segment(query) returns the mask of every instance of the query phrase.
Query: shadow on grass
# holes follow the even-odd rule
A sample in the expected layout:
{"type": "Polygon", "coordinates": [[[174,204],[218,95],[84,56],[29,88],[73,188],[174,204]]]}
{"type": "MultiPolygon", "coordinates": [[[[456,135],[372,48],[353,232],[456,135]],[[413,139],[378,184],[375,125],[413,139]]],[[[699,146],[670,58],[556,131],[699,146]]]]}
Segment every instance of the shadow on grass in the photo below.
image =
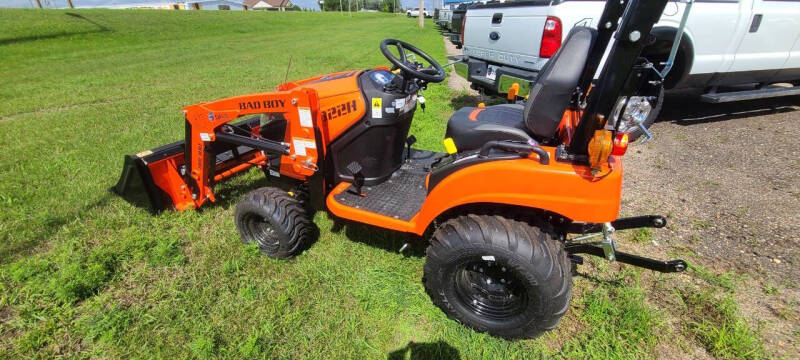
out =
{"type": "Polygon", "coordinates": [[[10,263],[17,259],[19,255],[29,254],[28,253],[54,235],[65,225],[83,216],[88,212],[94,209],[106,206],[114,195],[110,193],[106,193],[97,200],[78,209],[70,214],[47,219],[38,227],[30,237],[19,242],[10,244],[7,243],[0,247],[0,264],[5,264],[10,263]]]}
{"type": "Polygon", "coordinates": [[[327,215],[334,223],[331,229],[332,233],[341,233],[343,230],[345,235],[349,240],[391,252],[398,252],[406,242],[409,246],[401,253],[405,256],[410,257],[424,257],[427,244],[423,239],[413,234],[408,234],[376,227],[338,218],[330,214],[327,215]]]}
{"type": "Polygon", "coordinates": [[[480,103],[485,103],[486,106],[498,105],[508,103],[505,99],[498,97],[494,97],[482,95],[474,95],[463,93],[455,97],[450,100],[450,108],[455,111],[460,109],[464,107],[476,107],[480,103]]]}
{"type": "Polygon", "coordinates": [[[701,102],[695,94],[681,94],[666,97],[662,110],[656,121],[665,121],[684,126],[711,123],[721,121],[740,119],[773,114],[792,112],[800,110],[800,96],[791,96],[724,103],[714,104],[701,102]]]}
{"type": "Polygon", "coordinates": [[[413,360],[433,359],[442,360],[450,360],[461,359],[458,350],[444,341],[437,341],[439,342],[427,343],[420,343],[410,342],[404,347],[389,353],[387,357],[388,360],[399,360],[407,358],[413,360]]]}
{"type": "Polygon", "coordinates": [[[113,31],[111,29],[103,25],[80,14],[74,13],[65,13],[65,15],[87,22],[97,27],[98,29],[82,31],[72,31],[74,32],[65,31],[48,34],[26,36],[4,39],[0,39],[0,46],[5,45],[32,41],[52,39],[71,36],[107,32],[113,31]]]}
{"type": "Polygon", "coordinates": [[[456,110],[460,109],[464,107],[472,107],[476,106],[480,101],[480,97],[476,95],[462,94],[451,99],[450,103],[450,107],[452,110],[456,110]]]}
{"type": "Polygon", "coordinates": [[[601,284],[610,286],[615,287],[619,287],[624,285],[621,279],[605,279],[598,277],[595,275],[579,272],[573,274],[576,276],[581,277],[595,284],[601,284]]]}

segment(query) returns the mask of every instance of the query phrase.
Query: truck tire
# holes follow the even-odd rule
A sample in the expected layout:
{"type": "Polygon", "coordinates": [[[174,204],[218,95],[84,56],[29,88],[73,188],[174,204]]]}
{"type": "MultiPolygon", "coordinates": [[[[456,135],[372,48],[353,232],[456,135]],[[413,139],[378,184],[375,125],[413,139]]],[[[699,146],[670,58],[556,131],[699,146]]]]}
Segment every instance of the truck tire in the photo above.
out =
{"type": "Polygon", "coordinates": [[[304,250],[305,246],[313,239],[313,224],[302,202],[293,197],[288,193],[280,189],[272,187],[263,187],[250,192],[237,204],[235,212],[235,224],[244,244],[255,242],[261,252],[273,258],[283,259],[295,256],[304,250]]]}
{"type": "MultiPolygon", "coordinates": [[[[664,88],[660,86],[656,99],[650,102],[652,108],[648,115],[642,123],[645,128],[649,129],[656,119],[661,111],[664,99],[664,88]]],[[[620,125],[620,131],[629,133],[629,141],[632,142],[641,137],[644,133],[638,125],[634,124],[624,123],[620,125]]]]}
{"type": "Polygon", "coordinates": [[[555,327],[569,307],[572,286],[571,265],[563,246],[546,226],[533,226],[525,222],[500,216],[476,215],[467,215],[448,220],[435,231],[428,249],[423,281],[427,292],[435,304],[450,317],[475,330],[508,339],[534,338],[555,327]]]}

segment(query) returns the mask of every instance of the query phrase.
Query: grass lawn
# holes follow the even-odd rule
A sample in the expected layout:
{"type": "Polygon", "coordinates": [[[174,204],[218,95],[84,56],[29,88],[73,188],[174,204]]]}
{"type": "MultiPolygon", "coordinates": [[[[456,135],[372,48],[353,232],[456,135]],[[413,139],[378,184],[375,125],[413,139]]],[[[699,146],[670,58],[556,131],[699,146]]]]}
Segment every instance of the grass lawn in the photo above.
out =
{"type": "MultiPolygon", "coordinates": [[[[692,276],[703,284],[702,292],[673,278],[590,260],[584,276],[576,277],[573,305],[559,328],[537,340],[509,342],[472,331],[447,318],[431,303],[421,283],[424,244],[417,244],[410,257],[396,253],[405,238],[365,226],[349,225],[339,228],[322,212],[315,217],[322,234],[312,248],[291,261],[272,260],[240,242],[233,223],[233,206],[246,191],[268,184],[256,170],[218,187],[219,203],[196,212],[166,212],[155,217],[111,195],[107,189],[117,181],[123,156],[180,139],[183,133],[181,106],[239,94],[270,90],[284,80],[290,55],[293,59],[289,79],[299,79],[323,73],[386,64],[377,46],[387,36],[409,41],[445,62],[443,41],[430,22],[424,30],[415,28],[416,20],[382,14],[227,12],[222,11],[0,10],[0,240],[0,358],[218,358],[425,358],[448,359],[530,358],[551,355],[570,357],[650,358],[699,351],[721,358],[766,357],[756,330],[741,320],[730,298],[735,279],[721,278],[698,267],[692,276]],[[651,296],[658,288],[667,297],[651,296]]],[[[470,99],[443,86],[430,86],[426,113],[418,111],[412,129],[422,147],[439,150],[447,115],[470,99]]]]}

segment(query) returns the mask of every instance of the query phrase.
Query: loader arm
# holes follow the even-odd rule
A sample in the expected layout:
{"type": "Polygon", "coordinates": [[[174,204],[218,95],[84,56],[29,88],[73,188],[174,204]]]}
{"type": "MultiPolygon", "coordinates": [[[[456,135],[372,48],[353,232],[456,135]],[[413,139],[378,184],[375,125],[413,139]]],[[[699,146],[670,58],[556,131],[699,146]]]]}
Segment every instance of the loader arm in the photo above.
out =
{"type": "MultiPolygon", "coordinates": [[[[225,174],[217,174],[213,163],[214,157],[209,150],[209,144],[219,141],[258,148],[258,143],[248,142],[244,139],[237,140],[237,135],[223,132],[223,126],[242,116],[257,114],[281,114],[286,121],[287,127],[283,141],[279,144],[274,141],[256,140],[262,142],[262,154],[236,167],[234,173],[244,171],[253,166],[266,166],[268,156],[280,156],[280,169],[274,169],[284,175],[301,180],[313,174],[318,160],[314,129],[317,114],[318,100],[315,92],[309,88],[300,90],[237,96],[212,102],[192,105],[184,108],[186,120],[186,143],[184,161],[188,171],[186,180],[191,193],[192,202],[184,205],[190,208],[200,207],[207,200],[215,201],[212,187],[214,182],[226,178],[225,174]],[[282,152],[279,146],[285,146],[286,150],[282,152]]],[[[176,208],[183,210],[177,203],[176,208]]]]}
{"type": "Polygon", "coordinates": [[[315,172],[318,160],[317,141],[314,129],[318,121],[318,96],[314,89],[299,89],[238,96],[211,102],[194,104],[183,108],[185,119],[185,139],[181,142],[127,156],[124,170],[119,182],[111,190],[132,201],[142,202],[142,192],[146,193],[150,209],[155,212],[167,209],[171,205],[177,210],[197,209],[208,201],[216,201],[212,187],[217,183],[254,167],[273,167],[275,172],[302,181],[315,172]],[[261,124],[257,121],[237,121],[243,117],[258,114],[266,114],[284,119],[286,128],[278,139],[265,139],[260,136],[261,124]]]}

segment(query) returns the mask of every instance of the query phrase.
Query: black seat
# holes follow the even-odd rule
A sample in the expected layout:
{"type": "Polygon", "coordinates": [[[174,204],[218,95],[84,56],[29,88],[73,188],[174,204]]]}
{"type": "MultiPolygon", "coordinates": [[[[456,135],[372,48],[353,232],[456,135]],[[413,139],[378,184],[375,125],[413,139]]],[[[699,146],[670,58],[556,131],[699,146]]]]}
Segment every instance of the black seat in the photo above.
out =
{"type": "Polygon", "coordinates": [[[564,43],[543,68],[531,89],[529,98],[525,105],[509,104],[490,106],[484,108],[466,107],[455,112],[447,124],[446,137],[452,138],[459,151],[476,149],[493,140],[508,140],[534,143],[546,141],[554,137],[564,113],[569,105],[597,34],[597,30],[587,27],[574,27],[568,35],[564,43]]]}

